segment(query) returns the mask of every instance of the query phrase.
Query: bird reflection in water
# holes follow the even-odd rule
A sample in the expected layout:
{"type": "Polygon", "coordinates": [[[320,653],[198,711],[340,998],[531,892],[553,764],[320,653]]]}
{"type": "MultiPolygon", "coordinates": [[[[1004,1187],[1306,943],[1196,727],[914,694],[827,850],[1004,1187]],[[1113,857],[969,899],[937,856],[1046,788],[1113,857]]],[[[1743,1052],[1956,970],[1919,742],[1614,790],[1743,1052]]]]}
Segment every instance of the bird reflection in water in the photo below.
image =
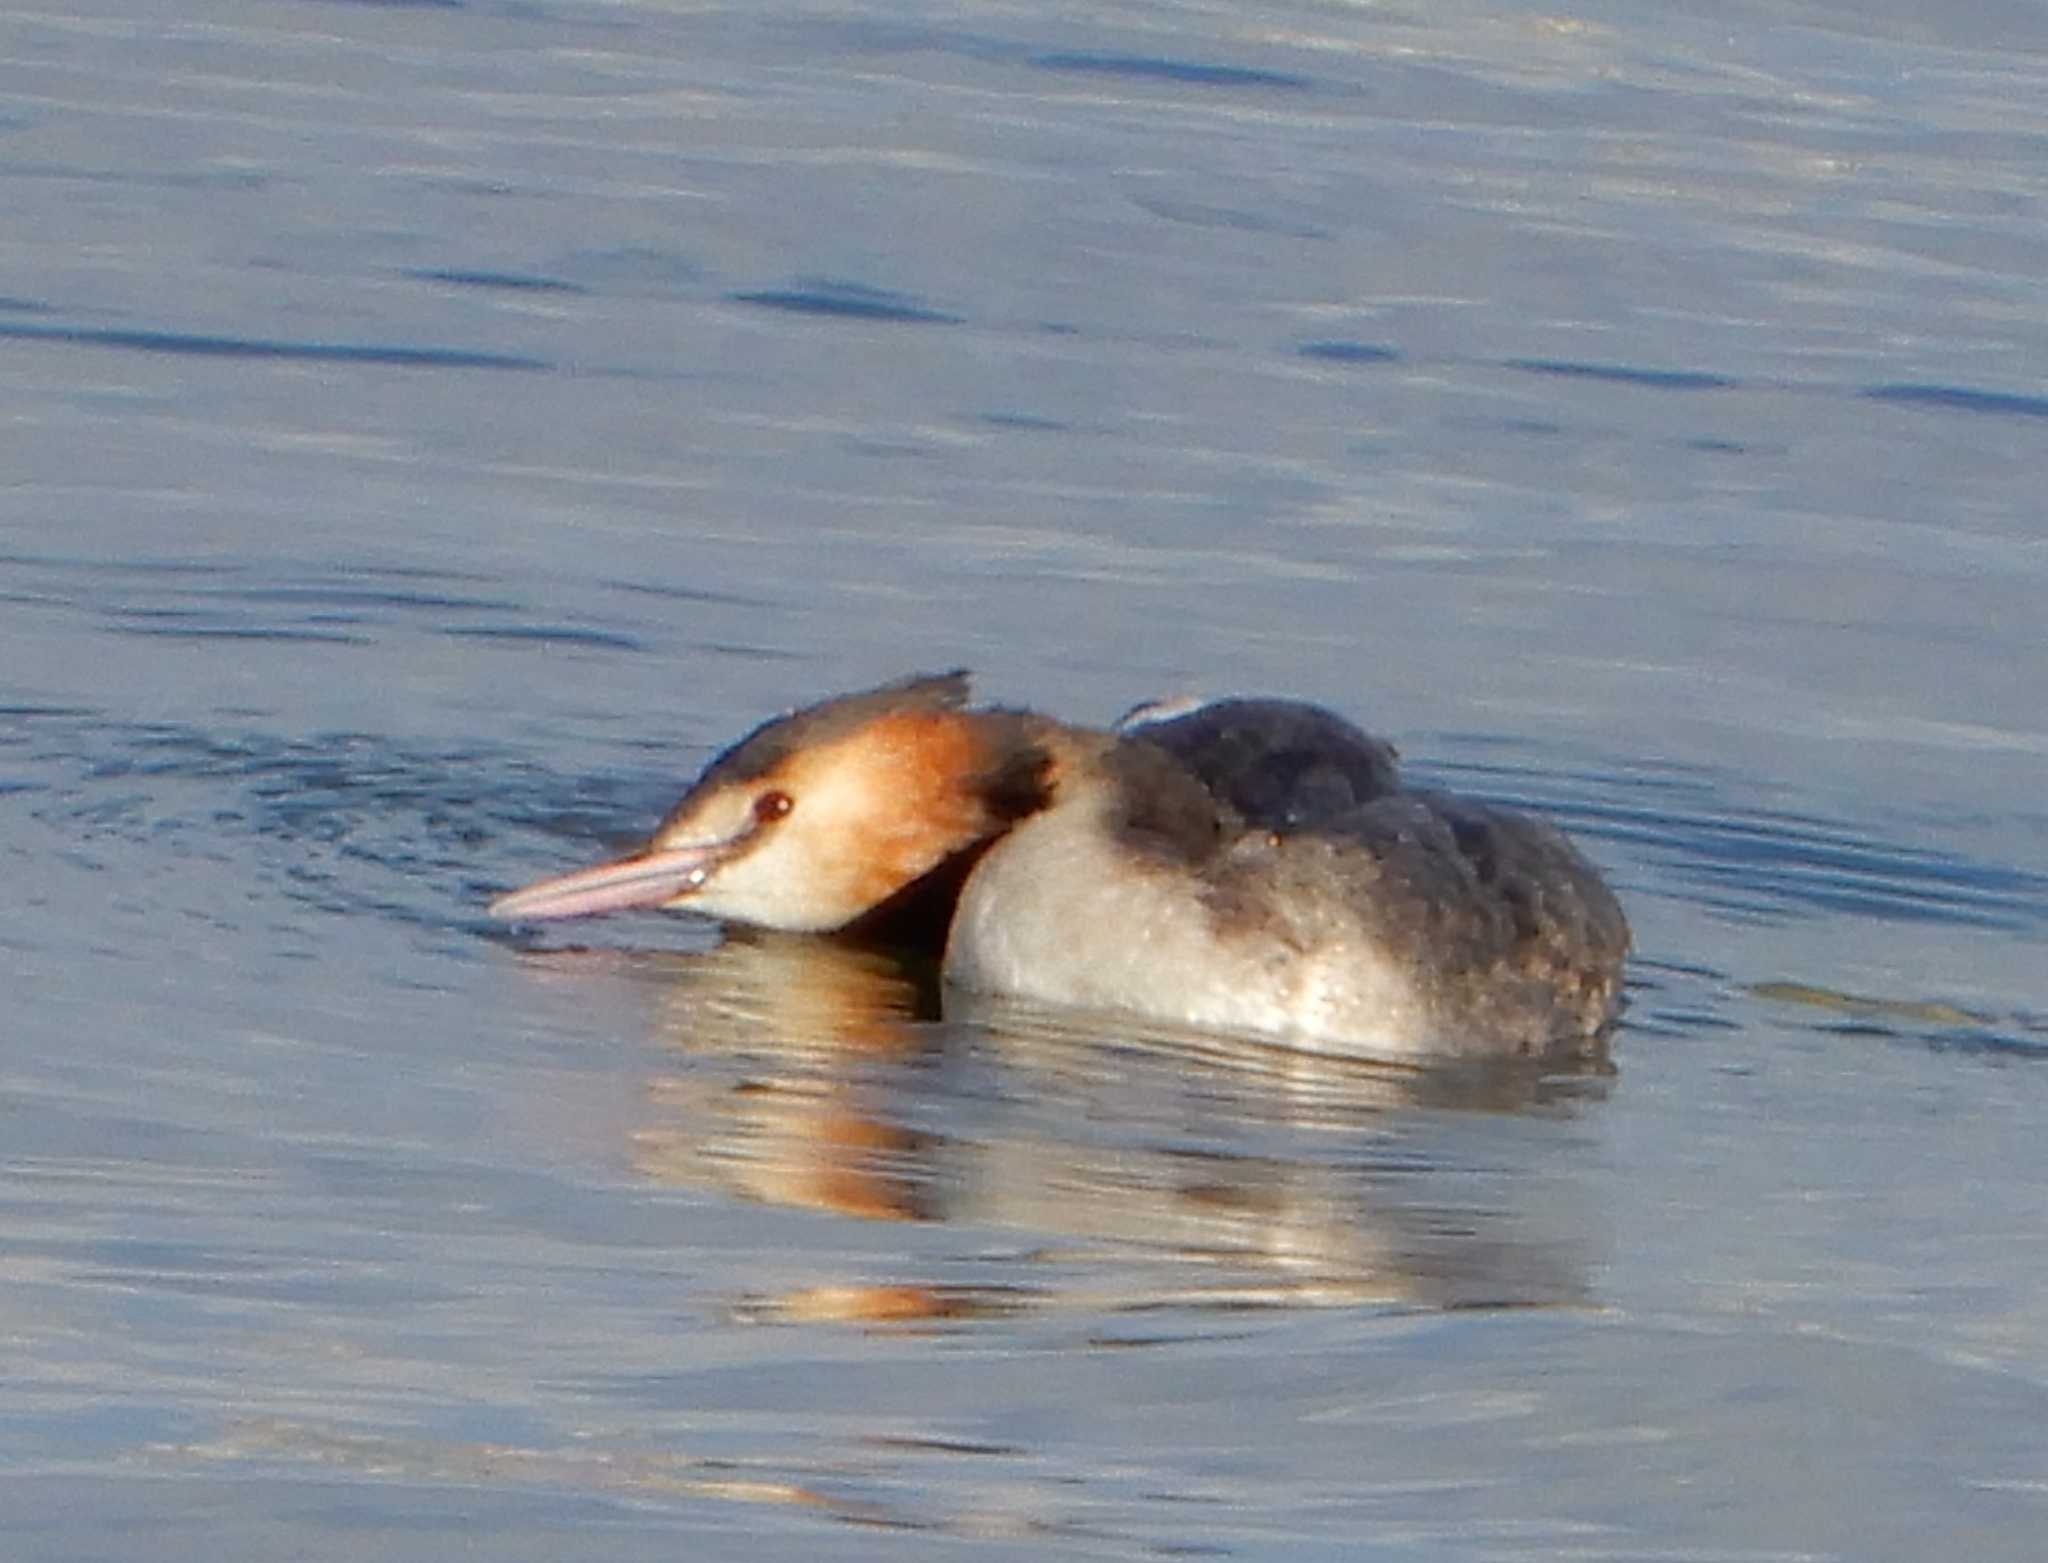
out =
{"type": "MultiPolygon", "coordinates": [[[[648,1085],[649,1120],[635,1133],[634,1164],[652,1180],[868,1221],[941,1222],[979,1229],[967,1254],[923,1262],[934,1274],[822,1279],[738,1300],[740,1316],[767,1321],[834,1319],[903,1326],[1052,1308],[1155,1315],[1162,1308],[1543,1306],[1583,1302],[1596,1236],[1575,1175],[1585,1147],[1577,1108],[1605,1094],[1604,1060],[1501,1060],[1424,1069],[1372,1065],[1224,1035],[1135,1026],[1131,1019],[985,998],[941,1016],[936,964],[831,939],[735,929],[708,952],[630,958],[639,976],[656,976],[654,1034],[670,1060],[648,1085]]],[[[598,958],[590,951],[530,953],[550,970],[598,958]]]]}

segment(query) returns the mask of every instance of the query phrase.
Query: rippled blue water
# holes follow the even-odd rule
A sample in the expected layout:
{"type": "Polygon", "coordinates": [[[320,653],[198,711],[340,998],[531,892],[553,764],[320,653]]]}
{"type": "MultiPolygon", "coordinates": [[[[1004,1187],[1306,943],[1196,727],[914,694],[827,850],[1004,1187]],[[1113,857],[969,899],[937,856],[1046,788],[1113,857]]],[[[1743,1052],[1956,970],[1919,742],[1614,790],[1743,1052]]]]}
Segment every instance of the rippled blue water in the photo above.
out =
{"type": "Polygon", "coordinates": [[[2040,482],[2048,430],[2048,25],[2031,9],[1757,2],[1696,17],[1632,7],[1245,5],[684,8],[651,3],[94,3],[0,23],[0,854],[7,1017],[0,1147],[0,1552],[10,1559],[867,1555],[1786,1559],[2034,1558],[2041,1530],[2048,883],[2040,482]],[[494,890],[636,838],[713,749],[775,708],[914,669],[970,665],[988,694],[1094,720],[1177,689],[1262,689],[1322,699],[1395,738],[1419,775],[1558,817],[1613,874],[1639,935],[1612,1068],[1415,1075],[1009,1008],[947,1014],[927,974],[826,947],[641,916],[527,938],[481,916],[494,890]]]}

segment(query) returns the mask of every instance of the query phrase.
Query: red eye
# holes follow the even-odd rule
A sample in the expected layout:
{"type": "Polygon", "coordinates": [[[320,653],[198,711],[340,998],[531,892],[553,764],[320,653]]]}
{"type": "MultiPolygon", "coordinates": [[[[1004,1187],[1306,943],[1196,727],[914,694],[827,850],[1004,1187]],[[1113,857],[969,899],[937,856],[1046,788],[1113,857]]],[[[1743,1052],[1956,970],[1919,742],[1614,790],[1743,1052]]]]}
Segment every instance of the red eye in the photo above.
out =
{"type": "Polygon", "coordinates": [[[753,805],[753,813],[756,821],[762,825],[780,820],[791,812],[795,801],[785,792],[774,790],[765,793],[756,798],[753,805]]]}

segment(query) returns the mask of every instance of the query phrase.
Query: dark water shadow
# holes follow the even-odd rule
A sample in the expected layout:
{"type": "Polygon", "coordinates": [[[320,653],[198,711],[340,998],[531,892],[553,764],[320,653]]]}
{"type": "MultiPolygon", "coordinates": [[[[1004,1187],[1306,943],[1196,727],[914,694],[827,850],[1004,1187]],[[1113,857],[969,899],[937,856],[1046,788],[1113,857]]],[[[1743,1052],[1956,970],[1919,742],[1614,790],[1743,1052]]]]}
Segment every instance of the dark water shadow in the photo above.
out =
{"type": "Polygon", "coordinates": [[[1310,78],[1298,74],[1223,63],[1164,56],[1103,51],[1065,50],[1031,53],[1026,62],[1035,69],[1059,73],[1095,75],[1137,82],[1154,82],[1204,88],[1306,90],[1314,85],[1310,78]]]}
{"type": "Polygon", "coordinates": [[[414,280],[479,291],[539,294],[587,295],[591,289],[564,279],[535,274],[450,267],[409,269],[400,274],[414,280]]]}
{"type": "Polygon", "coordinates": [[[1639,388],[1672,391],[1709,391],[1735,389],[1741,382],[1719,374],[1703,371],[1660,369],[1629,365],[1546,359],[1515,359],[1505,361],[1504,367],[1527,373],[1556,378],[1602,381],[1639,388]]]}
{"type": "Polygon", "coordinates": [[[540,358],[450,347],[379,343],[355,343],[246,338],[158,329],[96,327],[0,322],[0,339],[105,348],[137,353],[188,357],[342,363],[425,369],[549,370],[556,366],[540,358]]]}
{"type": "Polygon", "coordinates": [[[1319,84],[1304,74],[1228,62],[1123,50],[1045,49],[998,35],[898,21],[864,19],[805,19],[803,30],[826,40],[824,46],[836,53],[885,54],[937,53],[1005,69],[1024,68],[1060,74],[1103,77],[1138,84],[1158,84],[1201,89],[1307,91],[1319,84]]]}
{"type": "Polygon", "coordinates": [[[1404,356],[1397,348],[1349,339],[1325,339],[1302,343],[1296,350],[1297,356],[1314,361],[1355,366],[1367,366],[1400,363],[1404,356]]]}
{"type": "Polygon", "coordinates": [[[787,313],[875,323],[928,324],[961,324],[962,317],[942,312],[902,293],[839,279],[802,279],[790,287],[739,291],[727,295],[732,301],[787,313]]]}
{"type": "Polygon", "coordinates": [[[1930,383],[1893,383],[1867,387],[1859,393],[1867,399],[1915,408],[2010,417],[2048,418],[2048,396],[2028,395],[1930,383]]]}

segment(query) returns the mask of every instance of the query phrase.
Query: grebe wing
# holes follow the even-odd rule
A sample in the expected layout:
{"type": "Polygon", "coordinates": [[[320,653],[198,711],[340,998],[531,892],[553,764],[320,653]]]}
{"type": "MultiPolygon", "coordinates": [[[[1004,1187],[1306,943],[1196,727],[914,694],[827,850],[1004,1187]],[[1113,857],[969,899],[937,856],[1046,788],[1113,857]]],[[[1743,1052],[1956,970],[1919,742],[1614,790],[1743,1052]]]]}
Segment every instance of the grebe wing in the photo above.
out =
{"type": "Polygon", "coordinates": [[[1373,737],[1324,708],[1291,700],[1232,698],[1192,705],[1164,701],[1136,707],[1117,722],[1118,734],[1162,748],[1196,776],[1217,800],[1256,829],[1291,830],[1320,827],[1399,789],[1398,756],[1393,746],[1373,737]]]}
{"type": "Polygon", "coordinates": [[[1630,934],[1625,914],[1597,871],[1560,831],[1545,821],[1445,793],[1416,790],[1379,798],[1295,841],[1334,880],[1327,892],[1344,903],[1367,941],[1420,975],[1435,992],[1443,1013],[1481,1034],[1534,1030],[1558,1037],[1596,1032],[1616,1014],[1630,934]],[[1307,850],[1318,839],[1327,846],[1320,853],[1307,850]]]}

